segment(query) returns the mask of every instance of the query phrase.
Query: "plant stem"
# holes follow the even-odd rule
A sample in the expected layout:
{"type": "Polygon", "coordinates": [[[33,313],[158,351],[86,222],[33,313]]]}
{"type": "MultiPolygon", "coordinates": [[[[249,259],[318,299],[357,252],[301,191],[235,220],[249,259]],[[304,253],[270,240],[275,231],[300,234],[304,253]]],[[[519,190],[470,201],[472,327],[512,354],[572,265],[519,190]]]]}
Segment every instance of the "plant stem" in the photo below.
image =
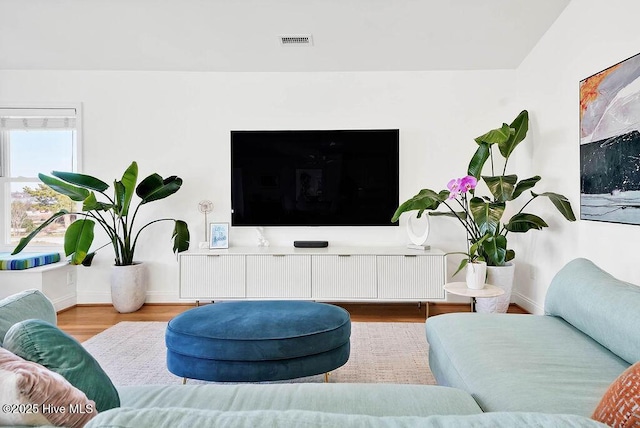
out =
{"type": "Polygon", "coordinates": [[[170,218],[166,218],[162,219],[158,219],[150,222],[143,226],[137,233],[133,242],[133,244],[131,247],[131,254],[133,254],[134,253],[138,237],[139,237],[141,232],[146,228],[152,224],[159,222],[166,221],[173,221],[175,222],[177,220],[170,218]]]}
{"type": "Polygon", "coordinates": [[[469,226],[466,221],[465,221],[461,218],[458,215],[446,201],[443,201],[443,205],[444,203],[447,207],[461,223],[467,232],[467,233],[472,235],[473,237],[473,233],[470,229],[469,226]]]}
{"type": "Polygon", "coordinates": [[[494,170],[494,166],[493,151],[492,146],[489,146],[490,155],[491,163],[491,168],[492,176],[495,176],[494,170]]]}

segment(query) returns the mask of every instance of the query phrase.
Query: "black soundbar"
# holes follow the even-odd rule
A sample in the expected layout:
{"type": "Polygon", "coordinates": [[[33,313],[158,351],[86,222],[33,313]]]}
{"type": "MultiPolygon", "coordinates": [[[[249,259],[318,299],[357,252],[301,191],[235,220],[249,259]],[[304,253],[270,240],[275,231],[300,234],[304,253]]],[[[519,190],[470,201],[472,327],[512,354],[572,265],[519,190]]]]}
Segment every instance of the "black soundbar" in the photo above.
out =
{"type": "Polygon", "coordinates": [[[294,241],[294,247],[301,248],[321,248],[328,247],[328,241],[294,241]]]}

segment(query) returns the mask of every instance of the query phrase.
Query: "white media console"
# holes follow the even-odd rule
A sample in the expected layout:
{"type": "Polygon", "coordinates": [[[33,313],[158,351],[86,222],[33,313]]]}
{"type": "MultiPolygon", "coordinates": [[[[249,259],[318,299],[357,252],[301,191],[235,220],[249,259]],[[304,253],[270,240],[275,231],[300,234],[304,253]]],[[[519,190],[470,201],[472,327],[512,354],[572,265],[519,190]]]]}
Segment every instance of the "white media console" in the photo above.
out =
{"type": "Polygon", "coordinates": [[[179,254],[179,293],[181,299],[200,301],[251,299],[295,299],[342,302],[417,302],[445,300],[445,293],[443,287],[446,281],[446,260],[444,252],[432,249],[427,251],[396,247],[338,247],[316,248],[272,247],[233,247],[223,250],[203,250],[179,254]]]}

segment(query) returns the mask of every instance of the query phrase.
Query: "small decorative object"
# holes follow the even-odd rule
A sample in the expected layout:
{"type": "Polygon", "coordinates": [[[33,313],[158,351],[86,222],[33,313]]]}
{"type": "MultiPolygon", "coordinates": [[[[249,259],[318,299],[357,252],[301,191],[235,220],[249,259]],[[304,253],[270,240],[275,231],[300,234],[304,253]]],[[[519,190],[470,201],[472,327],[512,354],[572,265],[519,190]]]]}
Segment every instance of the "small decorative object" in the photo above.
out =
{"type": "Polygon", "coordinates": [[[485,284],[487,268],[486,262],[480,261],[473,261],[475,262],[468,263],[466,267],[466,279],[467,287],[471,289],[483,289],[485,284]]]}
{"type": "Polygon", "coordinates": [[[638,168],[638,155],[640,149],[640,68],[640,53],[580,81],[580,219],[640,225],[640,213],[638,199],[640,188],[640,172],[638,168]]]}
{"type": "Polygon", "coordinates": [[[224,249],[229,248],[229,223],[210,223],[210,232],[209,249],[224,249]]]}
{"type": "Polygon", "coordinates": [[[259,247],[269,247],[270,243],[269,242],[264,236],[264,228],[262,227],[257,227],[256,232],[257,230],[258,239],[257,237],[259,247]]]}
{"type": "Polygon", "coordinates": [[[207,227],[208,225],[207,214],[213,211],[213,203],[208,200],[203,200],[199,202],[198,207],[199,212],[204,213],[204,229],[205,239],[199,244],[199,248],[203,249],[204,248],[208,248],[209,246],[207,232],[208,234],[207,227]]]}
{"type": "Polygon", "coordinates": [[[424,215],[420,216],[417,212],[412,212],[407,220],[406,227],[407,233],[411,242],[407,247],[412,249],[429,250],[430,246],[425,244],[428,238],[430,231],[430,225],[428,216],[424,215]],[[418,227],[422,227],[422,231],[416,232],[418,227]]]}

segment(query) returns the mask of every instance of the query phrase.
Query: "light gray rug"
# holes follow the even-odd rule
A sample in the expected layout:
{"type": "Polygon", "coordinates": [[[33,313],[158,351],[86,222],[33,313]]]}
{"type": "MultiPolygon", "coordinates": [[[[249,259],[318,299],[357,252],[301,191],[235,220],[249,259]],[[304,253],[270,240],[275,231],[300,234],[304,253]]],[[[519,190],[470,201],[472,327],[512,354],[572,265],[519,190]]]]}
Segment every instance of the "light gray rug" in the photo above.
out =
{"type": "MultiPolygon", "coordinates": [[[[328,381],[339,383],[390,383],[413,384],[436,384],[428,366],[428,345],[425,339],[425,323],[408,323],[352,322],[351,353],[348,363],[332,372],[328,381]]],[[[116,386],[152,384],[179,384],[183,380],[166,370],[166,352],[164,337],[167,322],[121,322],[85,342],[84,346],[97,360],[116,386]]],[[[324,375],[320,375],[292,380],[285,382],[324,382],[324,375]]],[[[201,383],[208,383],[189,379],[188,384],[201,383]]]]}

